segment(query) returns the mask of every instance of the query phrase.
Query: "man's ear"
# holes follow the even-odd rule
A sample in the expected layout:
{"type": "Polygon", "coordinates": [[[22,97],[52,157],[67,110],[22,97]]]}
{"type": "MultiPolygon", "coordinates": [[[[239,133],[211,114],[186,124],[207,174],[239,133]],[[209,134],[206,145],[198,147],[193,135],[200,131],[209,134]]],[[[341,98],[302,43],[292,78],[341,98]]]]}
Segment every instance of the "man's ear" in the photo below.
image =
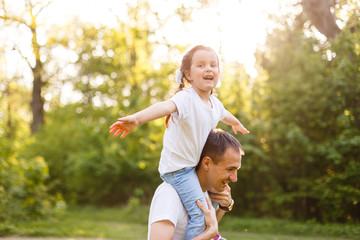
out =
{"type": "Polygon", "coordinates": [[[202,159],[202,163],[201,163],[203,168],[205,169],[203,170],[209,170],[210,166],[211,168],[212,161],[210,157],[206,156],[202,159]]]}

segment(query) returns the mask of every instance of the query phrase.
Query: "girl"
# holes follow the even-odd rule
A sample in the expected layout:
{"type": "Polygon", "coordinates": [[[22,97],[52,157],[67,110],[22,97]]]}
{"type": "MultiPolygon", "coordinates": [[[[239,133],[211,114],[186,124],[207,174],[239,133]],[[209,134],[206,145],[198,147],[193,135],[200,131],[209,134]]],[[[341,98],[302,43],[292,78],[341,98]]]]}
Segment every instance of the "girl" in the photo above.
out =
{"type": "Polygon", "coordinates": [[[185,236],[186,240],[193,238],[205,230],[204,214],[196,204],[196,200],[201,200],[206,207],[206,201],[195,171],[195,167],[199,161],[201,152],[208,136],[211,130],[214,129],[220,120],[226,124],[231,125],[235,135],[239,131],[245,134],[250,133],[238,120],[223,107],[223,105],[216,97],[212,96],[213,91],[218,82],[220,70],[219,65],[219,59],[213,48],[200,45],[194,47],[184,55],[180,69],[176,74],[176,80],[179,85],[179,88],[174,96],[168,100],[154,104],[147,108],[132,115],[120,118],[114,124],[110,126],[110,132],[116,136],[120,134],[122,139],[138,125],[166,116],[166,129],[164,134],[162,151],[159,166],[159,170],[161,178],[173,186],[178,193],[189,215],[189,222],[185,236]],[[191,87],[185,88],[186,83],[191,85],[191,87]]]}

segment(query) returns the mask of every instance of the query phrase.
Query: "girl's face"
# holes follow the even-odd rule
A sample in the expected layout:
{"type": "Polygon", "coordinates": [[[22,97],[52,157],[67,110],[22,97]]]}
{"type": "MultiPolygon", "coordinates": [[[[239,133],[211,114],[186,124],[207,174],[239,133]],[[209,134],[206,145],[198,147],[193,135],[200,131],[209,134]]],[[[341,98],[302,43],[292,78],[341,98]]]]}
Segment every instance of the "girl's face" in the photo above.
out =
{"type": "Polygon", "coordinates": [[[215,52],[208,50],[197,50],[193,55],[191,63],[190,70],[187,70],[184,72],[187,79],[191,82],[192,86],[197,93],[200,94],[206,93],[210,93],[213,88],[217,85],[219,77],[219,64],[217,56],[215,52]]]}

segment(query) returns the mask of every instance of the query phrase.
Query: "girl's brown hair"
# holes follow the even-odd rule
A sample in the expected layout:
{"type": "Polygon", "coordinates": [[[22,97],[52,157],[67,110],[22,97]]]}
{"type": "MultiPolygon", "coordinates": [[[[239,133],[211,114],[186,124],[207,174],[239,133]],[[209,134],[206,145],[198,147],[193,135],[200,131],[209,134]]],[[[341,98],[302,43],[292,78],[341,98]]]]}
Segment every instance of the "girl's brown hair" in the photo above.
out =
{"type": "MultiPolygon", "coordinates": [[[[205,50],[214,52],[217,58],[218,66],[220,69],[219,64],[219,60],[218,56],[214,50],[210,47],[209,47],[202,45],[197,45],[191,49],[183,56],[181,64],[180,69],[179,69],[182,75],[181,82],[179,85],[178,89],[176,90],[175,94],[184,89],[187,85],[191,85],[191,81],[187,79],[185,75],[185,71],[190,69],[192,62],[193,55],[194,55],[196,51],[201,50],[205,50]]],[[[167,127],[171,119],[171,114],[166,117],[165,122],[166,127],[167,127]]],[[[214,89],[211,89],[211,94],[215,93],[214,89]]]]}

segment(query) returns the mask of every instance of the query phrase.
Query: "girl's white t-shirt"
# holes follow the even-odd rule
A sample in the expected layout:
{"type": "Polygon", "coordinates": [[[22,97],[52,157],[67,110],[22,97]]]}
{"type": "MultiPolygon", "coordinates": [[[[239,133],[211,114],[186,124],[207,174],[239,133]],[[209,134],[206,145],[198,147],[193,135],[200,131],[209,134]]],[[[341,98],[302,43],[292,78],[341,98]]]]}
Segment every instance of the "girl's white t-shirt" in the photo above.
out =
{"type": "Polygon", "coordinates": [[[194,167],[198,164],[201,153],[210,131],[215,128],[220,120],[224,119],[226,115],[226,111],[222,103],[215,96],[210,96],[212,108],[204,104],[200,97],[193,88],[189,88],[176,93],[171,99],[175,104],[177,108],[177,112],[172,114],[171,120],[167,128],[166,128],[163,140],[163,146],[159,166],[159,170],[160,174],[163,174],[176,171],[186,167],[194,167]]]}

